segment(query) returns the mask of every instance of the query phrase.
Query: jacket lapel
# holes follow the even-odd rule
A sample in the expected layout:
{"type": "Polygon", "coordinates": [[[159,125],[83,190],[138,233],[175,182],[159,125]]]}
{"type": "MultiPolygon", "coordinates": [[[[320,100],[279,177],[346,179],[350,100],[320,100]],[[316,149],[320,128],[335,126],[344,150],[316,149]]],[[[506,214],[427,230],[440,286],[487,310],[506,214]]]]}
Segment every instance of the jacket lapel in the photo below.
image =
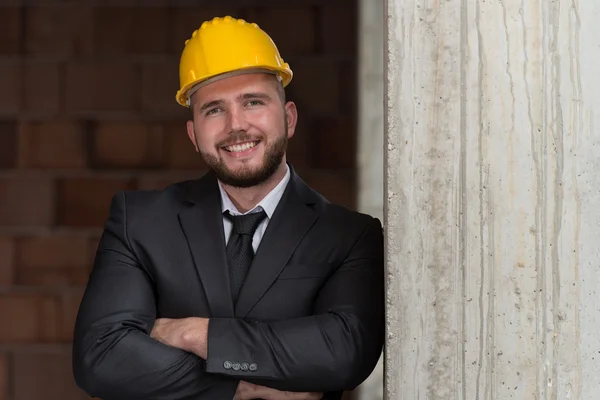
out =
{"type": "Polygon", "coordinates": [[[318,212],[311,205],[320,201],[295,174],[292,169],[292,176],[279,204],[276,209],[257,250],[254,260],[242,287],[235,308],[235,316],[245,318],[252,309],[277,278],[303,237],[318,218],[318,212]]]}
{"type": "Polygon", "coordinates": [[[194,263],[206,294],[213,317],[234,317],[233,306],[228,276],[228,270],[225,253],[225,245],[220,196],[216,180],[212,174],[208,174],[199,181],[194,181],[190,191],[189,199],[194,205],[181,212],[179,216],[181,226],[187,239],[192,255],[194,263]]]}

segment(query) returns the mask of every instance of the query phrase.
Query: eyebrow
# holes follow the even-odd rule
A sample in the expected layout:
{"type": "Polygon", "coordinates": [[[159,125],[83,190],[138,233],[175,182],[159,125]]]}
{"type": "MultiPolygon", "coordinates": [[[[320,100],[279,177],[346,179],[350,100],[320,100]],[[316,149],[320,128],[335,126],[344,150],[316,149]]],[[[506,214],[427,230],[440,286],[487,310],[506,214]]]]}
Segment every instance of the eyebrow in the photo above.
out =
{"type": "Polygon", "coordinates": [[[246,100],[249,99],[259,99],[270,100],[271,98],[268,94],[261,92],[256,92],[254,93],[248,93],[241,95],[238,99],[246,100]]]}
{"type": "MultiPolygon", "coordinates": [[[[271,96],[265,93],[259,92],[253,92],[249,93],[245,93],[237,97],[237,99],[240,100],[256,99],[271,100],[271,96]]],[[[220,105],[221,105],[225,102],[221,99],[217,99],[204,104],[199,108],[199,111],[205,111],[206,109],[220,105]]]]}
{"type": "Polygon", "coordinates": [[[214,100],[212,101],[211,101],[202,105],[199,109],[199,111],[203,111],[207,109],[224,103],[223,100],[214,100]]]}

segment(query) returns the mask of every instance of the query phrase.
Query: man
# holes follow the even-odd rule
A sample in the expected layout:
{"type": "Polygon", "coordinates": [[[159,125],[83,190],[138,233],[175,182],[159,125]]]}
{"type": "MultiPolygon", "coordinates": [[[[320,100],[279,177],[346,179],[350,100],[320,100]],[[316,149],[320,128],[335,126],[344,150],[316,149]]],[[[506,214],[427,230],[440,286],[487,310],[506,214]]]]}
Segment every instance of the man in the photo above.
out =
{"type": "Polygon", "coordinates": [[[376,219],[329,203],[300,179],[285,158],[287,142],[294,134],[297,118],[296,105],[285,100],[284,87],[292,80],[292,73],[268,35],[255,25],[227,17],[205,22],[186,43],[181,57],[179,103],[191,109],[192,118],[187,124],[188,135],[210,171],[200,179],[175,184],[161,191],[120,192],[114,197],[76,323],[73,348],[75,382],[90,395],[104,399],[340,399],[344,390],[352,390],[371,374],[381,353],[384,327],[382,224],[376,219]]]}

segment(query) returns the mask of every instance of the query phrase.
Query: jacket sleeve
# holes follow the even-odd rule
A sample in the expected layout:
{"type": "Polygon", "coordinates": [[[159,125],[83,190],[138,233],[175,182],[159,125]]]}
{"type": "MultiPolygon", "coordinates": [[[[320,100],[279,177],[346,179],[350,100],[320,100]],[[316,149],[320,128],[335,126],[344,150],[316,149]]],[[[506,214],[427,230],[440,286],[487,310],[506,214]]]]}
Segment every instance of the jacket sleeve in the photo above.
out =
{"type": "Polygon", "coordinates": [[[209,325],[207,371],[264,385],[281,390],[330,392],[353,389],[365,380],[373,370],[381,354],[384,337],[384,291],[383,234],[379,220],[373,219],[349,253],[342,265],[324,285],[317,297],[313,316],[272,322],[256,322],[225,318],[211,319],[209,325]]]}
{"type": "Polygon", "coordinates": [[[108,219],[98,247],[95,261],[76,319],[73,342],[73,370],[76,384],[89,395],[105,400],[126,399],[230,399],[234,397],[238,382],[235,378],[210,374],[205,371],[205,361],[192,354],[160,343],[149,336],[156,317],[155,298],[152,278],[142,266],[133,251],[127,236],[126,195],[122,192],[113,198],[108,219]]]}

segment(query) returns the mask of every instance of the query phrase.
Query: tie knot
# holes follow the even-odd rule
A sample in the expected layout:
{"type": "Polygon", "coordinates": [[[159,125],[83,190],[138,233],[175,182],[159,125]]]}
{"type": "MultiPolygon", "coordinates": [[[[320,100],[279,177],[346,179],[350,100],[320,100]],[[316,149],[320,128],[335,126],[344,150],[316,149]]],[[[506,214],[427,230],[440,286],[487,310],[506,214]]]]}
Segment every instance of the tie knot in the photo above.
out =
{"type": "Polygon", "coordinates": [[[228,210],[223,214],[232,222],[233,226],[232,230],[235,234],[248,235],[253,235],[256,229],[266,216],[266,213],[263,211],[242,215],[231,215],[228,210]]]}

